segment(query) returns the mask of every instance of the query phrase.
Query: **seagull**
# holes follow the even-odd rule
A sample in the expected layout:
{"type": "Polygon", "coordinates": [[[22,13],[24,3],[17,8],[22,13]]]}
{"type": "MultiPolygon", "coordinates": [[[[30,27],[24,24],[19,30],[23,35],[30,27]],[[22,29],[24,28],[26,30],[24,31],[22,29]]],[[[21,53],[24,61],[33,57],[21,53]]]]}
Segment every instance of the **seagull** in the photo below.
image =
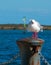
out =
{"type": "Polygon", "coordinates": [[[38,32],[41,31],[42,31],[43,27],[44,26],[41,26],[39,22],[33,19],[29,21],[31,22],[28,24],[27,30],[33,32],[32,38],[37,39],[38,39],[38,32]]]}

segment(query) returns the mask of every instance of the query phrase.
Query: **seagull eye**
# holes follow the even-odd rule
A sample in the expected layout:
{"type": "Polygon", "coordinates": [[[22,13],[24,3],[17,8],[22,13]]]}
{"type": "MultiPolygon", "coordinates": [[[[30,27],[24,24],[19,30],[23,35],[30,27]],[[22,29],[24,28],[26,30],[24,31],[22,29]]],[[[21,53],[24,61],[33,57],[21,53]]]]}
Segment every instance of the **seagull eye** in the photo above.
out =
{"type": "Polygon", "coordinates": [[[33,22],[30,23],[35,24],[33,22]]]}

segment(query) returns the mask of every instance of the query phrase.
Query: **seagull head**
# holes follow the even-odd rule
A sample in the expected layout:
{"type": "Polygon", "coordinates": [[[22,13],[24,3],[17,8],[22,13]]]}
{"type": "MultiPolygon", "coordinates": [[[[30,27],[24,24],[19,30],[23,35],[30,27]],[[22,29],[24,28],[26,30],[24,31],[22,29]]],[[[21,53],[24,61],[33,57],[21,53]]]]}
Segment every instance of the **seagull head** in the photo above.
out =
{"type": "Polygon", "coordinates": [[[35,24],[36,21],[33,19],[31,20],[30,21],[31,24],[35,24]]]}

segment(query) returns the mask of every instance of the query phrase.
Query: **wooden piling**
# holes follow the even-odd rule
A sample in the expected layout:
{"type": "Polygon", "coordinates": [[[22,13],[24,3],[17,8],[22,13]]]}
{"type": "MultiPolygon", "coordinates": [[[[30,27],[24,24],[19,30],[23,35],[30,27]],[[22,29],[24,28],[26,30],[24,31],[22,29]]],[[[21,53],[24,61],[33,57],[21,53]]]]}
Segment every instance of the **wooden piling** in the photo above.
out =
{"type": "Polygon", "coordinates": [[[21,61],[21,65],[40,65],[40,57],[38,52],[39,52],[40,49],[41,51],[42,43],[45,42],[41,39],[39,39],[35,40],[31,38],[27,38],[25,39],[17,40],[17,43],[20,49],[21,61]]]}

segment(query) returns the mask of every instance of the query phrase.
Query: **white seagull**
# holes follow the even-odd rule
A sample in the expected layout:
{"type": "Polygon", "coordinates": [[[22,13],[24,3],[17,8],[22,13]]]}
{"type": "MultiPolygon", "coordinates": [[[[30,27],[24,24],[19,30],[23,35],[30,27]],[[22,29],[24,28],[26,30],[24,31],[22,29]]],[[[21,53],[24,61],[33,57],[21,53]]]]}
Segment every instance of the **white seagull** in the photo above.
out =
{"type": "Polygon", "coordinates": [[[37,20],[32,19],[28,25],[27,30],[35,33],[33,34],[32,38],[37,39],[38,37],[38,33],[40,30],[41,32],[43,28],[44,27],[40,25],[39,22],[35,21],[37,20]]]}

